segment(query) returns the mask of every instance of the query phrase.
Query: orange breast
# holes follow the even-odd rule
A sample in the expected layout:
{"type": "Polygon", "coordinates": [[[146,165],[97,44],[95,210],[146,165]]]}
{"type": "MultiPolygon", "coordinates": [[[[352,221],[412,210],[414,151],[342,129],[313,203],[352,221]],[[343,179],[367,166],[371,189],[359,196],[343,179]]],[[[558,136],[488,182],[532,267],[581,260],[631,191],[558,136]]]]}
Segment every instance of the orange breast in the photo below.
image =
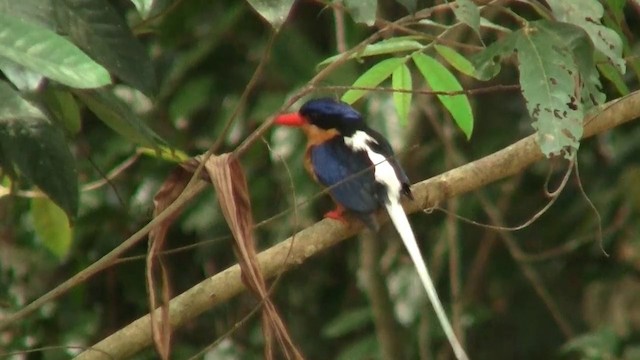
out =
{"type": "Polygon", "coordinates": [[[304,166],[305,168],[316,182],[319,182],[316,176],[311,161],[310,152],[313,147],[317,145],[321,144],[339,135],[338,131],[334,129],[326,130],[320,128],[314,125],[308,124],[302,126],[302,130],[306,135],[308,140],[305,153],[304,160],[304,166]]]}

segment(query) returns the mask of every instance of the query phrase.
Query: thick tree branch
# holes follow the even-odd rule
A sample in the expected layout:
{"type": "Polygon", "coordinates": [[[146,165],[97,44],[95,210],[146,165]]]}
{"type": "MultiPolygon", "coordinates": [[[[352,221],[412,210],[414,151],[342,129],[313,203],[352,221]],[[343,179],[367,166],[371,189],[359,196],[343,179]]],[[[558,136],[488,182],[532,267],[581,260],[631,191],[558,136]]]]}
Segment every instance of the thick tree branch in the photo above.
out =
{"type": "MultiPolygon", "coordinates": [[[[490,155],[413,185],[414,201],[405,204],[405,210],[409,213],[421,211],[445,200],[483,187],[488,184],[519,173],[535,162],[544,158],[536,143],[534,134],[490,155]]],[[[301,231],[292,237],[260,253],[257,257],[265,278],[273,277],[282,272],[287,271],[302,263],[307,259],[349,237],[363,229],[358,223],[347,226],[332,220],[325,219],[301,231]]],[[[173,328],[178,328],[207,310],[230,299],[245,290],[241,280],[239,266],[235,265],[205,280],[173,299],[170,304],[170,321],[173,328]]],[[[151,345],[152,341],[151,334],[150,318],[147,314],[93,346],[93,350],[88,350],[80,354],[76,359],[110,359],[105,353],[111,354],[112,358],[124,359],[151,345]]],[[[602,107],[599,112],[586,120],[584,137],[589,137],[640,117],[640,90],[623,98],[613,101],[602,107]]]]}

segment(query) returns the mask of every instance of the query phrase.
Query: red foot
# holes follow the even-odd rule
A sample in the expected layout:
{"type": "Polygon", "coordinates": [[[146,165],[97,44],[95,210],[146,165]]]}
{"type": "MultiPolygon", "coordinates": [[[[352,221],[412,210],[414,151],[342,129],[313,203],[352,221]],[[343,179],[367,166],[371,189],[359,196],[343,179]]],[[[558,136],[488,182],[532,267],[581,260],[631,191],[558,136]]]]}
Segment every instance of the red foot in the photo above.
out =
{"type": "Polygon", "coordinates": [[[347,220],[344,218],[344,214],[345,210],[342,206],[337,206],[335,209],[324,214],[324,217],[340,221],[347,224],[347,220]]]}

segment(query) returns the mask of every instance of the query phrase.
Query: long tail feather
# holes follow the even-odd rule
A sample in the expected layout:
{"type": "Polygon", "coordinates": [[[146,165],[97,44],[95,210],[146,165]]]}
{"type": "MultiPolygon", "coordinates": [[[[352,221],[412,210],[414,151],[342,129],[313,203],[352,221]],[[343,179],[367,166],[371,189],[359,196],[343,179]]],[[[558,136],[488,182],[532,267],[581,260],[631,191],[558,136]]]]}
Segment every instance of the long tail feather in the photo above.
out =
{"type": "Polygon", "coordinates": [[[400,203],[396,201],[390,201],[386,206],[387,211],[407,250],[415,266],[419,276],[427,293],[429,299],[432,304],[439,321],[454,351],[455,355],[458,360],[468,360],[468,357],[456,336],[449,321],[440,301],[425,262],[418,247],[417,242],[406,215],[400,203]]]}

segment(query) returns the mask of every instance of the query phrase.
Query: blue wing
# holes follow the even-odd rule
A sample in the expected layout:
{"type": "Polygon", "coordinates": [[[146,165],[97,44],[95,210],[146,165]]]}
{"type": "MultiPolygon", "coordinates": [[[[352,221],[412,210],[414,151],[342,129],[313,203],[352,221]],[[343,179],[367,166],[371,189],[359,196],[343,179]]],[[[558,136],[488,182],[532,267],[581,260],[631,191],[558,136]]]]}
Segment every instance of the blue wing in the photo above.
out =
{"type": "Polygon", "coordinates": [[[342,137],[337,136],[321,144],[314,146],[310,149],[310,158],[313,169],[319,182],[325,186],[332,187],[329,191],[334,200],[347,209],[362,214],[369,214],[380,208],[383,204],[381,195],[382,185],[376,182],[373,171],[369,168],[372,164],[365,152],[355,152],[346,146],[342,137]]]}

